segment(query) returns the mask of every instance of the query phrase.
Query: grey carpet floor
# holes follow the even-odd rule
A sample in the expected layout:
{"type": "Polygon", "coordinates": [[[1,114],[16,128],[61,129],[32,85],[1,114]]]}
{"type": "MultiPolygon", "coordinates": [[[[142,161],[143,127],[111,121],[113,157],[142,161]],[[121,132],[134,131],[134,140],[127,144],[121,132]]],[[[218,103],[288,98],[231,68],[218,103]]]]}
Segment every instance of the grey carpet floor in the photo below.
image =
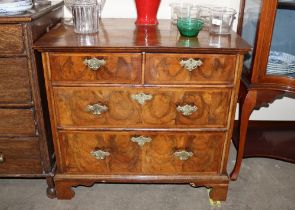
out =
{"type": "MultiPolygon", "coordinates": [[[[229,191],[227,201],[221,203],[221,207],[214,206],[210,206],[206,188],[193,188],[188,185],[151,185],[129,184],[97,184],[92,187],[79,187],[75,188],[76,195],[72,200],[68,201],[47,198],[45,193],[46,189],[46,184],[44,180],[32,179],[0,179],[0,210],[209,210],[213,209],[228,210],[295,210],[295,164],[274,160],[260,158],[244,159],[243,166],[238,181],[230,183],[229,191]]],[[[228,168],[231,169],[234,163],[235,150],[231,148],[231,153],[228,168]]]]}

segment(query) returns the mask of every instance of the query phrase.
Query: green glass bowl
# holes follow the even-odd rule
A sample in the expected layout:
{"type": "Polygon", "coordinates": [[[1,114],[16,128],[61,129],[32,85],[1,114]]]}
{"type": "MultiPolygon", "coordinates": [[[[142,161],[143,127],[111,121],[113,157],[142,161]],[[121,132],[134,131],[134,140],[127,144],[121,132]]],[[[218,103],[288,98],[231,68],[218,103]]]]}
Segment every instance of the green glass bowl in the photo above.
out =
{"type": "Polygon", "coordinates": [[[193,37],[197,36],[202,29],[204,25],[204,21],[200,19],[194,18],[178,18],[177,23],[177,27],[181,35],[187,37],[193,37]]]}

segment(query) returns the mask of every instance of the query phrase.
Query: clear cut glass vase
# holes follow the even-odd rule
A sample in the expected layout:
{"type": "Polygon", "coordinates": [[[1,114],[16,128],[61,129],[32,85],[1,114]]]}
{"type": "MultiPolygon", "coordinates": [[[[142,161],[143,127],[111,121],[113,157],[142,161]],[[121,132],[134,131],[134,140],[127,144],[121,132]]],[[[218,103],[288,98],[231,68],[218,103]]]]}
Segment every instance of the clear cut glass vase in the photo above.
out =
{"type": "MultiPolygon", "coordinates": [[[[72,11],[74,3],[78,0],[64,0],[64,3],[66,7],[70,12],[72,16],[71,18],[69,18],[65,19],[64,23],[68,25],[73,25],[73,12],[72,11]]],[[[98,17],[101,18],[101,14],[105,4],[106,0],[97,0],[98,8],[98,17]]]]}

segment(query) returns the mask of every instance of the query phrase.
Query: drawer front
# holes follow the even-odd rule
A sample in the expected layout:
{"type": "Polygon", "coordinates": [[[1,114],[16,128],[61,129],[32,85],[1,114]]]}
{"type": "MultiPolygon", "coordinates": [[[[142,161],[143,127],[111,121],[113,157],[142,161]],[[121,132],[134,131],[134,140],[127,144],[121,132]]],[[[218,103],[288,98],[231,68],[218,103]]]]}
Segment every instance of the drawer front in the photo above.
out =
{"type": "Polygon", "coordinates": [[[204,54],[147,54],[146,57],[145,83],[152,84],[211,84],[222,84],[233,83],[235,74],[236,56],[232,55],[204,54]]]}
{"type": "Polygon", "coordinates": [[[126,174],[130,173],[135,174],[180,174],[208,172],[217,173],[220,167],[223,147],[225,137],[225,133],[219,133],[215,132],[211,133],[189,133],[145,132],[91,132],[83,133],[76,132],[72,133],[60,133],[59,136],[64,164],[65,173],[79,173],[120,174],[126,174]]]}
{"type": "Polygon", "coordinates": [[[51,76],[53,81],[63,81],[82,82],[109,83],[140,83],[141,79],[141,54],[137,53],[138,54],[59,54],[55,53],[50,55],[50,62],[51,76]]]}
{"type": "Polygon", "coordinates": [[[0,103],[25,103],[31,101],[31,95],[29,75],[27,62],[27,58],[0,58],[0,103]]]}
{"type": "Polygon", "coordinates": [[[27,140],[17,140],[1,139],[0,142],[0,177],[2,173],[3,174],[38,174],[42,173],[42,169],[40,160],[39,145],[37,139],[27,140]]]}
{"type": "Polygon", "coordinates": [[[14,54],[22,54],[24,50],[23,35],[22,26],[19,24],[1,24],[0,27],[0,57],[1,55],[14,54]]]}
{"type": "Polygon", "coordinates": [[[168,89],[162,88],[98,88],[82,87],[78,88],[72,87],[54,87],[55,102],[55,106],[57,114],[57,121],[59,126],[105,127],[107,128],[112,127],[182,127],[186,128],[191,127],[225,127],[230,103],[230,89],[191,89],[172,88],[168,89]]]}
{"type": "Polygon", "coordinates": [[[1,135],[21,135],[32,136],[36,135],[35,128],[34,118],[34,114],[32,110],[30,109],[0,109],[0,131],[1,135]]]}

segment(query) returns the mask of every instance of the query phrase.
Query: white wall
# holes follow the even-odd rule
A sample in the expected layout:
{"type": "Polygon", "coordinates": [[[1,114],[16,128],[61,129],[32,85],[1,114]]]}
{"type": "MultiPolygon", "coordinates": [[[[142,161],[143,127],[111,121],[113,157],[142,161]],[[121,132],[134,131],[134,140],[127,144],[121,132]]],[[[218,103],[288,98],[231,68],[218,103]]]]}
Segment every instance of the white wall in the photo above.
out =
{"type": "MultiPolygon", "coordinates": [[[[135,6],[134,0],[106,0],[105,10],[103,12],[103,17],[118,17],[123,18],[130,17],[134,18],[136,17],[135,6]]],[[[238,4],[239,0],[194,0],[194,2],[196,2],[204,4],[212,4],[229,6],[234,7],[238,7],[238,4]]],[[[170,12],[169,3],[176,1],[174,0],[161,0],[161,2],[158,14],[158,18],[165,19],[171,18],[170,17],[170,12]]]]}
{"type": "MultiPolygon", "coordinates": [[[[106,0],[106,2],[102,15],[103,18],[135,18],[136,16],[135,0],[106,0]]],[[[235,8],[238,10],[239,4],[239,0],[190,0],[201,4],[208,4],[221,5],[230,7],[235,8]]],[[[169,19],[170,17],[170,10],[169,5],[170,3],[176,1],[174,0],[161,0],[160,7],[158,13],[158,18],[161,19],[169,19]]],[[[70,13],[66,10],[65,15],[66,17],[70,17],[70,13]]],[[[183,0],[186,1],[190,1],[188,0],[183,0]]]]}
{"type": "MultiPolygon", "coordinates": [[[[254,111],[251,117],[252,120],[295,120],[295,99],[284,98],[276,101],[267,108],[262,108],[258,111],[254,111]]],[[[102,14],[102,18],[136,18],[136,13],[134,0],[106,0],[105,7],[102,14]]],[[[239,6],[239,0],[194,0],[201,4],[209,4],[220,5],[230,7],[236,9],[238,12],[239,6]]],[[[158,19],[170,19],[170,12],[169,3],[176,1],[174,0],[162,0],[160,6],[158,13],[158,19]]],[[[65,9],[65,16],[68,17],[70,16],[70,13],[65,9]]]]}

